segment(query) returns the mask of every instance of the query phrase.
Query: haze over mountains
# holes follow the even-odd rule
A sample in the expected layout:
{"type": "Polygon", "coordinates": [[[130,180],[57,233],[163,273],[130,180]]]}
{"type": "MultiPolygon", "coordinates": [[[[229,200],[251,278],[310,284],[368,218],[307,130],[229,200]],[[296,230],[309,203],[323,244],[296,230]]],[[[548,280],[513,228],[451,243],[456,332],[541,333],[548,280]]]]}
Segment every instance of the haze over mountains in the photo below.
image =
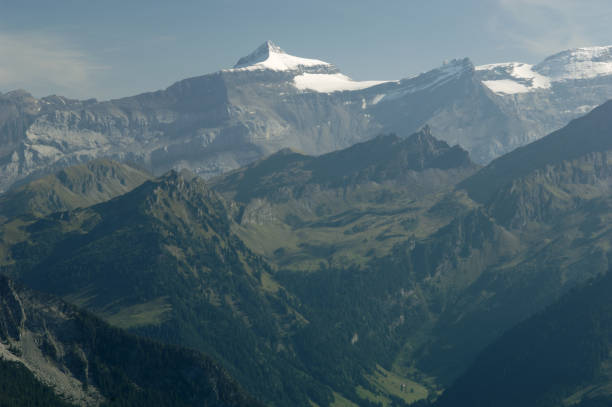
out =
{"type": "MultiPolygon", "coordinates": [[[[194,175],[172,171],[157,179],[123,182],[131,191],[110,200],[118,180],[132,173],[125,166],[105,161],[68,169],[48,179],[73,181],[48,183],[50,191],[73,191],[100,203],[87,208],[64,206],[67,211],[52,213],[56,201],[50,200],[49,211],[40,206],[39,181],[29,183],[4,198],[37,211],[12,217],[2,225],[1,253],[3,272],[34,288],[60,296],[131,332],[199,350],[216,358],[245,389],[269,405],[400,405],[428,397],[432,399],[464,373],[485,347],[516,324],[560,298],[569,290],[608,270],[609,208],[611,101],[547,137],[504,156],[481,169],[471,161],[465,150],[436,139],[427,127],[409,137],[383,136],[317,158],[286,150],[212,180],[211,188],[194,175]],[[92,179],[106,193],[90,195],[92,179]],[[398,383],[408,383],[415,392],[402,392],[398,383]]],[[[570,397],[573,386],[557,394],[570,397]]]]}
{"type": "Polygon", "coordinates": [[[187,168],[207,178],[241,166],[283,148],[293,148],[304,153],[316,155],[343,148],[383,133],[411,134],[427,123],[436,135],[452,145],[457,144],[468,150],[475,161],[481,164],[557,129],[612,97],[610,47],[598,47],[569,50],[553,56],[534,66],[518,63],[498,64],[476,67],[467,59],[455,60],[423,74],[395,81],[353,81],[331,64],[318,60],[291,56],[269,41],[247,56],[240,59],[234,68],[178,82],[164,90],[104,102],[69,100],[58,95],[36,99],[23,91],[15,91],[0,95],[1,114],[0,190],[5,190],[18,180],[98,157],[106,157],[137,164],[158,175],[172,168],[187,168]]]}
{"type": "Polygon", "coordinates": [[[268,41],[227,70],[178,82],[165,90],[106,102],[69,100],[55,96],[37,100],[21,90],[0,96],[0,136],[2,143],[0,214],[0,373],[0,402],[52,404],[103,405],[248,405],[328,407],[482,406],[535,407],[609,405],[612,398],[610,302],[607,295],[612,235],[612,86],[611,47],[580,48],[555,54],[536,66],[515,62],[474,67],[468,59],[454,60],[421,75],[396,81],[353,81],[328,62],[289,55],[268,41]]]}

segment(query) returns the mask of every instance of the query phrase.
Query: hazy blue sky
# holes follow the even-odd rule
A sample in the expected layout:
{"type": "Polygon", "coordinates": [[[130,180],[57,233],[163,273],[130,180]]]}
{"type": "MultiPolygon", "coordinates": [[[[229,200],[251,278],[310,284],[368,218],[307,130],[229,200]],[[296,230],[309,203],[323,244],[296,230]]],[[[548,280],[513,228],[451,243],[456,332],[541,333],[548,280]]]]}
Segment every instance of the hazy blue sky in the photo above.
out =
{"type": "Polygon", "coordinates": [[[321,59],[335,64],[345,73],[357,79],[397,79],[433,68],[446,59],[468,56],[477,64],[515,60],[536,63],[548,55],[570,47],[612,44],[612,0],[381,0],[377,1],[263,0],[194,1],[80,0],[0,0],[0,92],[22,87],[39,96],[55,93],[73,97],[112,98],[163,88],[178,80],[229,67],[268,38],[293,55],[321,59]]]}

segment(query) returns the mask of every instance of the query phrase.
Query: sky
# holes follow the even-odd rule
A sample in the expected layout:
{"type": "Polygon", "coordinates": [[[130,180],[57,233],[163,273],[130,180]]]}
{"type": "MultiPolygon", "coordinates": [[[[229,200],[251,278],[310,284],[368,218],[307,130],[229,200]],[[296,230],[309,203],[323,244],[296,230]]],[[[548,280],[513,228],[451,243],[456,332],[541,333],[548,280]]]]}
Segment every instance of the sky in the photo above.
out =
{"type": "Polygon", "coordinates": [[[334,64],[344,73],[358,80],[384,80],[399,79],[434,68],[453,58],[469,57],[476,65],[510,61],[537,63],[547,56],[569,48],[598,45],[612,45],[612,0],[387,0],[371,1],[349,0],[224,0],[143,1],[137,0],[0,0],[0,93],[23,88],[37,97],[55,94],[82,99],[94,97],[102,100],[162,89],[181,79],[210,73],[230,67],[265,41],[271,40],[292,55],[323,60],[334,64]]]}

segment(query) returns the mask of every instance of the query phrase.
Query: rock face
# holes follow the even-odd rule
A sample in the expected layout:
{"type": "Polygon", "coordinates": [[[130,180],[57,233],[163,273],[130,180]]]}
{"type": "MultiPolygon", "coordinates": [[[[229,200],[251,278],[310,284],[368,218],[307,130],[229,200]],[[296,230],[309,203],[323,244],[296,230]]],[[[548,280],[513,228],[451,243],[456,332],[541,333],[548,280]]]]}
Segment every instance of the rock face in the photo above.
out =
{"type": "MultiPolygon", "coordinates": [[[[609,152],[612,148],[612,125],[609,118],[612,113],[612,102],[607,102],[587,115],[573,121],[565,127],[529,145],[516,150],[495,160],[476,174],[462,183],[460,187],[465,188],[473,199],[481,203],[487,203],[494,198],[501,188],[512,189],[512,185],[522,179],[539,176],[545,180],[545,174],[557,171],[554,177],[546,180],[557,185],[570,182],[596,185],[598,181],[607,180],[610,173],[608,161],[609,152]],[[566,163],[577,163],[573,169],[566,163]]],[[[598,194],[605,194],[606,189],[601,185],[598,194]]]]}
{"type": "MultiPolygon", "coordinates": [[[[21,362],[44,383],[55,386],[57,391],[69,400],[80,405],[99,405],[104,399],[95,386],[87,386],[89,378],[87,360],[84,356],[82,347],[72,343],[62,343],[70,330],[69,325],[74,322],[74,310],[59,301],[48,302],[46,311],[43,305],[29,295],[21,295],[10,280],[0,276],[0,292],[2,300],[0,304],[0,353],[3,359],[21,362]]],[[[73,332],[78,330],[73,326],[73,332]]]]}
{"type": "Polygon", "coordinates": [[[0,190],[6,190],[17,180],[98,157],[104,157],[136,163],[158,175],[172,168],[187,168],[204,177],[209,177],[241,166],[287,146],[315,156],[346,147],[384,132],[410,134],[427,124],[449,144],[459,144],[469,151],[475,161],[483,163],[561,127],[571,119],[581,115],[612,97],[612,78],[608,60],[609,48],[571,50],[549,58],[535,67],[518,63],[488,65],[475,68],[468,59],[456,60],[417,76],[397,81],[353,81],[328,62],[289,55],[268,41],[249,55],[240,59],[234,68],[177,82],[165,90],[104,102],[70,100],[57,96],[36,99],[22,90],[0,95],[0,190]]]}

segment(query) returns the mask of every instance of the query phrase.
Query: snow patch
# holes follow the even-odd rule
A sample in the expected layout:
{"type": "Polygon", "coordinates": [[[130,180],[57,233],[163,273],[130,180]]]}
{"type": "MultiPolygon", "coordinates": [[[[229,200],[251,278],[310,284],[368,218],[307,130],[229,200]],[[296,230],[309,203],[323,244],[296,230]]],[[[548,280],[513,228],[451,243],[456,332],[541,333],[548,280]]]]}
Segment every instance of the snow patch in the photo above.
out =
{"type": "Polygon", "coordinates": [[[597,105],[580,105],[582,106],[578,106],[575,110],[576,113],[581,114],[585,114],[593,110],[593,109],[597,107],[597,105]]]}
{"type": "Polygon", "coordinates": [[[385,96],[384,94],[377,94],[373,99],[371,103],[373,105],[375,105],[379,103],[385,96]]]}
{"type": "Polygon", "coordinates": [[[514,94],[531,92],[540,89],[547,89],[551,87],[551,79],[535,71],[533,66],[529,64],[517,62],[510,62],[508,63],[501,63],[478,66],[474,69],[483,77],[482,83],[495,93],[502,94],[514,94]]]}
{"type": "Polygon", "coordinates": [[[503,80],[481,81],[486,86],[492,91],[496,93],[511,94],[526,93],[531,91],[532,89],[522,84],[512,80],[508,79],[501,79],[503,80]]]}
{"type": "Polygon", "coordinates": [[[310,90],[323,93],[330,93],[338,91],[343,91],[360,90],[388,82],[390,81],[354,81],[349,77],[341,73],[331,74],[318,74],[304,73],[294,77],[294,86],[301,90],[310,90]]]}

